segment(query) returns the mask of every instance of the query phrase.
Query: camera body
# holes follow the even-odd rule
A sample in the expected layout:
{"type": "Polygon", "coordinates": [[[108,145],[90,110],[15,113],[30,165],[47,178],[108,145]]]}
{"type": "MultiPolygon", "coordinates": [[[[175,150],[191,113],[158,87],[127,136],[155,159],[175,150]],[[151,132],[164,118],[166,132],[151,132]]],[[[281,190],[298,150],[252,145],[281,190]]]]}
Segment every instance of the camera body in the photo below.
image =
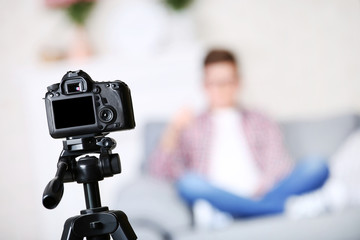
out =
{"type": "Polygon", "coordinates": [[[135,127],[135,123],[131,95],[130,90],[126,84],[120,80],[105,82],[94,82],[89,75],[81,70],[76,71],[69,71],[63,77],[60,83],[49,86],[48,91],[45,95],[45,102],[47,118],[50,135],[54,138],[59,138],[80,137],[88,135],[97,135],[115,131],[131,129],[135,127]]]}

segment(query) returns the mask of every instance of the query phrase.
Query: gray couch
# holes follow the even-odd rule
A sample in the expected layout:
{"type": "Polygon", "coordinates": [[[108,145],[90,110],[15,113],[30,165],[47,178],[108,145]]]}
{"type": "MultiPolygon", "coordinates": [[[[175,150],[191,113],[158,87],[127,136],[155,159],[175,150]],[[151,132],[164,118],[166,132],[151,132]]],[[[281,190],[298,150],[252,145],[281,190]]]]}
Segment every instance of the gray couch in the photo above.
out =
{"type": "MultiPolygon", "coordinates": [[[[152,178],[146,174],[147,164],[145,160],[143,169],[144,174],[131,184],[121,191],[121,197],[117,200],[118,207],[126,212],[140,239],[181,239],[185,240],[198,239],[340,239],[360,239],[360,208],[346,210],[342,212],[330,213],[311,219],[292,220],[282,216],[274,216],[236,221],[227,228],[220,230],[199,230],[191,228],[191,220],[189,210],[179,201],[173,187],[168,183],[152,178]]],[[[353,114],[346,114],[326,119],[295,121],[280,123],[288,150],[295,160],[307,156],[321,156],[330,159],[333,154],[350,135],[358,129],[360,130],[360,116],[353,114]]],[[[144,159],[148,156],[158,141],[165,124],[160,122],[152,122],[145,127],[144,138],[144,159]]]]}

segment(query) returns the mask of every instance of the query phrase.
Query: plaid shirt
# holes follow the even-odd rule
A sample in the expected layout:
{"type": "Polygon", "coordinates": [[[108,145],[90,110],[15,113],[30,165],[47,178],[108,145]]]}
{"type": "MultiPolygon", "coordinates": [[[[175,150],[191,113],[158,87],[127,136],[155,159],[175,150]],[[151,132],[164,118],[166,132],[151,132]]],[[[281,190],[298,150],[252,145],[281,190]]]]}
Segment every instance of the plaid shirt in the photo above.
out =
{"type": "MultiPolygon", "coordinates": [[[[198,116],[193,124],[181,133],[178,142],[178,146],[174,152],[164,152],[159,145],[150,157],[150,171],[153,175],[170,179],[177,179],[187,171],[196,172],[206,176],[208,172],[210,160],[209,156],[212,137],[212,124],[210,111],[198,116]]],[[[260,171],[261,175],[259,190],[259,194],[263,194],[269,190],[280,180],[290,172],[293,164],[283,144],[282,135],[277,125],[259,113],[244,110],[238,113],[242,115],[242,120],[238,124],[242,124],[247,141],[254,160],[260,171]]]]}

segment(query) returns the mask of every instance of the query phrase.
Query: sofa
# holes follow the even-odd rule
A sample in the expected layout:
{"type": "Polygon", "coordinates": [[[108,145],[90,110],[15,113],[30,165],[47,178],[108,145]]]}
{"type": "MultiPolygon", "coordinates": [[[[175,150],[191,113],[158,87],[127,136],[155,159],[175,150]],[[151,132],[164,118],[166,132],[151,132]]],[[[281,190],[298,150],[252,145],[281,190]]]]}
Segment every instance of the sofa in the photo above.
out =
{"type": "MultiPolygon", "coordinates": [[[[159,121],[149,121],[144,128],[143,159],[142,174],[130,184],[121,190],[116,200],[116,207],[125,211],[129,217],[131,223],[139,238],[149,240],[162,239],[166,240],[173,239],[187,240],[196,239],[293,239],[347,239],[351,240],[360,239],[360,208],[345,209],[341,212],[330,212],[317,217],[301,219],[291,219],[283,215],[260,217],[235,221],[225,228],[215,230],[203,229],[198,229],[192,225],[191,212],[179,199],[171,184],[149,176],[146,171],[148,166],[147,158],[159,140],[166,123],[159,121]]],[[[285,145],[295,161],[306,156],[320,156],[329,159],[349,136],[360,128],[360,116],[355,114],[344,114],[321,119],[310,119],[281,122],[279,124],[284,136],[285,145]]]]}

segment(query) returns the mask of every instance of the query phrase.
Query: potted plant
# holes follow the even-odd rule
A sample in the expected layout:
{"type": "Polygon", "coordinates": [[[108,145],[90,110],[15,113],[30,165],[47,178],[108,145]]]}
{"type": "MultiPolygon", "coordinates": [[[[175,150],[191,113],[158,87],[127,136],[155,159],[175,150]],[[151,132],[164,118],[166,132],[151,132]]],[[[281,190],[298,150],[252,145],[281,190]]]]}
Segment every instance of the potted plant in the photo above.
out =
{"type": "Polygon", "coordinates": [[[179,11],[184,9],[188,7],[193,1],[194,0],[163,0],[166,5],[174,10],[179,11]]]}
{"type": "Polygon", "coordinates": [[[69,19],[74,25],[74,34],[73,39],[69,47],[67,55],[70,59],[81,60],[86,58],[91,55],[91,48],[87,32],[85,27],[90,14],[97,0],[45,0],[46,5],[51,8],[56,9],[60,9],[64,11],[69,19]]]}

